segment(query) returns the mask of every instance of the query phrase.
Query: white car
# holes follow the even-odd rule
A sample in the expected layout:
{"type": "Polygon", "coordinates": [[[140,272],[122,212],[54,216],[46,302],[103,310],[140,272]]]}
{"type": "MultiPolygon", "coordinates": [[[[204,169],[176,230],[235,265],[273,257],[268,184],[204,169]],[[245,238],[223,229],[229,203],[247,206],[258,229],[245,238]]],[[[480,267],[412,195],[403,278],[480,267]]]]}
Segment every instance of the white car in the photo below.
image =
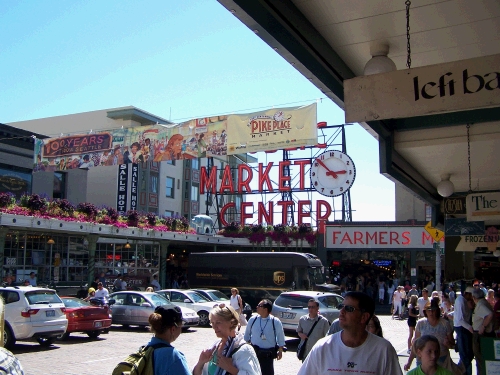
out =
{"type": "Polygon", "coordinates": [[[337,306],[343,302],[343,297],[333,293],[314,291],[292,291],[290,292],[284,292],[274,301],[272,309],[272,314],[281,321],[285,331],[295,332],[298,326],[299,320],[301,316],[308,314],[308,300],[313,299],[319,303],[319,313],[325,317],[331,323],[338,318],[340,311],[337,306]]]}
{"type": "Polygon", "coordinates": [[[41,346],[50,346],[58,335],[59,336],[65,333],[68,323],[65,313],[66,308],[61,298],[57,295],[55,290],[43,288],[27,286],[20,286],[18,287],[0,287],[0,293],[4,300],[5,306],[4,347],[10,348],[19,340],[27,340],[35,338],[41,346]]]}
{"type": "Polygon", "coordinates": [[[173,304],[182,307],[187,307],[196,311],[199,317],[199,326],[209,326],[209,314],[212,308],[213,308],[219,304],[216,302],[210,301],[205,297],[198,293],[193,290],[165,289],[156,292],[170,300],[173,304]]]}

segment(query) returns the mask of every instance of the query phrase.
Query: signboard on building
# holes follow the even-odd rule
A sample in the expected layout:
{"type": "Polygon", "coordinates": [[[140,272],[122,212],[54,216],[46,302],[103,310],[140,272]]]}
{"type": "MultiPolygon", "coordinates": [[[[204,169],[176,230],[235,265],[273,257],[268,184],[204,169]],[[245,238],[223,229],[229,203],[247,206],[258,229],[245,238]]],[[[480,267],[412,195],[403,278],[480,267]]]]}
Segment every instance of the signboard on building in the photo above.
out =
{"type": "Polygon", "coordinates": [[[450,198],[445,198],[443,201],[443,212],[448,215],[466,214],[466,197],[452,197],[450,198]]]}
{"type": "Polygon", "coordinates": [[[466,201],[467,211],[467,221],[483,221],[500,220],[500,192],[496,191],[497,192],[479,193],[475,193],[467,195],[466,201]]]}
{"type": "Polygon", "coordinates": [[[34,172],[43,171],[50,171],[118,165],[124,163],[159,162],[163,161],[225,156],[250,152],[265,151],[305,146],[312,146],[318,144],[317,131],[317,105],[314,103],[307,106],[282,108],[277,108],[246,114],[234,114],[195,119],[177,124],[166,125],[162,124],[115,129],[98,132],[45,139],[36,139],[34,151],[34,172]]]}
{"type": "Polygon", "coordinates": [[[492,107],[498,107],[500,103],[500,54],[404,70],[398,70],[392,72],[358,77],[344,81],[345,105],[345,114],[346,122],[362,122],[386,119],[406,118],[427,115],[492,107]]]}
{"type": "MultiPolygon", "coordinates": [[[[325,225],[324,247],[328,249],[372,249],[376,250],[389,249],[402,249],[433,248],[434,239],[423,227],[407,226],[347,226],[325,225]]],[[[445,240],[442,237],[441,241],[445,240]]]]}
{"type": "Polygon", "coordinates": [[[479,235],[472,235],[474,234],[464,235],[460,236],[460,241],[455,250],[455,251],[472,252],[479,248],[487,248],[490,252],[495,252],[500,242],[499,228],[493,226],[489,226],[483,233],[479,235]]]}

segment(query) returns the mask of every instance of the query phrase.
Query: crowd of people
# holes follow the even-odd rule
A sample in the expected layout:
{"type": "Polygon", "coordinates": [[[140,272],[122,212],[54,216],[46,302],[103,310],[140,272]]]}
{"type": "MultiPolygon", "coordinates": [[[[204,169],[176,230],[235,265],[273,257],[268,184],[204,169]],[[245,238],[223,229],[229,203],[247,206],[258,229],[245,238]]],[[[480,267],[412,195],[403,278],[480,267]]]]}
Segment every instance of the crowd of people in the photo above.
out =
{"type": "MultiPolygon", "coordinates": [[[[483,355],[480,344],[481,337],[496,337],[500,332],[500,290],[488,289],[479,281],[474,281],[472,286],[462,287],[462,293],[456,295],[451,285],[441,293],[423,288],[420,293],[414,284],[407,293],[402,286],[396,287],[393,294],[394,315],[404,318],[402,301],[408,299],[407,316],[409,329],[408,348],[409,358],[403,369],[411,375],[429,374],[450,375],[472,375],[472,360],[476,358],[477,374],[484,374],[483,355]],[[453,348],[459,353],[460,362],[455,364],[449,355],[453,348]],[[418,365],[410,370],[415,357],[418,365]]],[[[151,330],[154,335],[147,345],[155,347],[154,356],[154,375],[181,374],[206,375],[242,374],[257,375],[274,375],[274,360],[281,360],[286,349],[284,331],[280,320],[271,315],[272,302],[264,298],[257,306],[257,312],[248,322],[240,317],[242,302],[237,289],[233,287],[230,303],[217,305],[210,311],[210,321],[217,340],[200,353],[197,364],[190,370],[183,354],[172,346],[182,331],[182,313],[178,307],[172,308],[157,307],[149,319],[151,330]]],[[[308,313],[300,318],[297,330],[300,342],[296,355],[303,363],[297,375],[316,374],[330,374],[333,367],[337,373],[360,372],[379,374],[402,374],[397,354],[390,342],[384,339],[380,320],[375,314],[376,300],[364,291],[346,291],[342,305],[337,305],[340,312],[339,318],[331,324],[320,314],[318,301],[310,299],[307,305],[308,313]]],[[[96,289],[89,292],[95,295],[108,292],[99,281],[96,289]]]]}
{"type": "MultiPolygon", "coordinates": [[[[452,285],[448,285],[443,292],[429,291],[425,287],[419,292],[415,283],[406,292],[403,286],[396,286],[391,301],[394,307],[393,317],[407,319],[409,328],[408,348],[409,358],[403,369],[409,371],[415,358],[418,364],[408,373],[413,374],[472,375],[472,359],[476,359],[477,373],[484,373],[482,352],[479,338],[500,334],[500,291],[487,290],[480,281],[476,281],[457,296],[452,285]],[[459,353],[460,360],[457,364],[451,359],[450,352],[453,348],[459,353]]],[[[319,305],[313,298],[307,302],[308,313],[300,318],[297,332],[301,341],[296,354],[303,363],[298,375],[313,374],[326,374],[334,367],[340,374],[354,370],[380,374],[402,374],[397,355],[391,344],[383,338],[382,327],[375,313],[376,300],[365,292],[347,290],[344,294],[343,304],[338,306],[340,313],[339,318],[331,324],[319,313],[319,305]]],[[[243,341],[237,340],[238,345],[250,344],[246,351],[252,364],[251,369],[246,368],[242,373],[270,375],[274,374],[273,362],[282,358],[285,344],[282,324],[270,314],[272,307],[271,301],[262,300],[257,307],[258,314],[250,319],[243,335],[243,341]]],[[[215,324],[214,329],[221,340],[202,353],[194,373],[201,374],[237,373],[240,369],[235,360],[227,361],[230,348],[224,340],[225,334],[221,335],[215,324]],[[211,365],[214,372],[205,372],[211,365]],[[226,357],[217,361],[218,356],[226,357]],[[227,350],[221,350],[223,345],[227,350]]],[[[238,313],[232,307],[225,310],[220,306],[212,312],[211,316],[222,309],[232,317],[234,330],[229,337],[240,335],[238,313]]]]}

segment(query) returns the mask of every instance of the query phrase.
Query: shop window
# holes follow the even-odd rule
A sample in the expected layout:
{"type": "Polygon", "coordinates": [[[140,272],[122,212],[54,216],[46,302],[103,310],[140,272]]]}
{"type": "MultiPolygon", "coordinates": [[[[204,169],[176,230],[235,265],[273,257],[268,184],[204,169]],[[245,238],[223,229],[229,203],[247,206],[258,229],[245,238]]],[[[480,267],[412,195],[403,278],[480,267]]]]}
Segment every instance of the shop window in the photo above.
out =
{"type": "Polygon", "coordinates": [[[198,201],[199,193],[199,187],[195,185],[192,185],[191,188],[191,201],[198,201]]]}
{"type": "Polygon", "coordinates": [[[174,189],[175,179],[170,177],[167,177],[166,180],[166,197],[173,198],[174,198],[174,189]]]}
{"type": "Polygon", "coordinates": [[[195,158],[193,159],[191,159],[191,168],[194,169],[199,169],[199,159],[195,158]]]}
{"type": "Polygon", "coordinates": [[[66,197],[66,174],[64,173],[55,172],[54,174],[53,185],[53,199],[65,199],[66,197]]]}
{"type": "Polygon", "coordinates": [[[150,178],[150,192],[153,193],[158,193],[158,176],[156,175],[151,175],[150,178]]]}

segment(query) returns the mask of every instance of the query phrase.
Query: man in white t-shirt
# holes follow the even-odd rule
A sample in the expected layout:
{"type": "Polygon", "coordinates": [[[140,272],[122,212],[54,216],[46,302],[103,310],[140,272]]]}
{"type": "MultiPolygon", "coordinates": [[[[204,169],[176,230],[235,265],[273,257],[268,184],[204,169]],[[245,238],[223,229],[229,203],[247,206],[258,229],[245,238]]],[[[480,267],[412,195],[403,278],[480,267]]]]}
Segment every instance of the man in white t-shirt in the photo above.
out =
{"type": "Polygon", "coordinates": [[[405,293],[402,286],[398,286],[396,290],[393,294],[393,310],[392,319],[393,317],[393,320],[395,315],[400,317],[398,318],[402,319],[403,318],[402,313],[402,302],[405,295],[405,293]]]}
{"type": "Polygon", "coordinates": [[[338,306],[340,310],[339,320],[342,331],[319,340],[310,352],[297,375],[310,375],[361,373],[380,375],[402,375],[402,373],[397,354],[390,342],[366,331],[366,326],[374,313],[375,305],[373,299],[363,292],[347,292],[343,304],[338,306]]]}
{"type": "Polygon", "coordinates": [[[104,299],[106,303],[108,300],[109,295],[109,291],[105,288],[104,288],[102,283],[100,281],[98,284],[98,288],[95,293],[95,298],[97,298],[104,299]]]}
{"type": "Polygon", "coordinates": [[[423,290],[422,288],[422,297],[418,298],[417,303],[417,304],[419,311],[419,317],[422,318],[424,317],[424,310],[425,306],[430,300],[428,296],[428,291],[425,287],[423,290]]]}

